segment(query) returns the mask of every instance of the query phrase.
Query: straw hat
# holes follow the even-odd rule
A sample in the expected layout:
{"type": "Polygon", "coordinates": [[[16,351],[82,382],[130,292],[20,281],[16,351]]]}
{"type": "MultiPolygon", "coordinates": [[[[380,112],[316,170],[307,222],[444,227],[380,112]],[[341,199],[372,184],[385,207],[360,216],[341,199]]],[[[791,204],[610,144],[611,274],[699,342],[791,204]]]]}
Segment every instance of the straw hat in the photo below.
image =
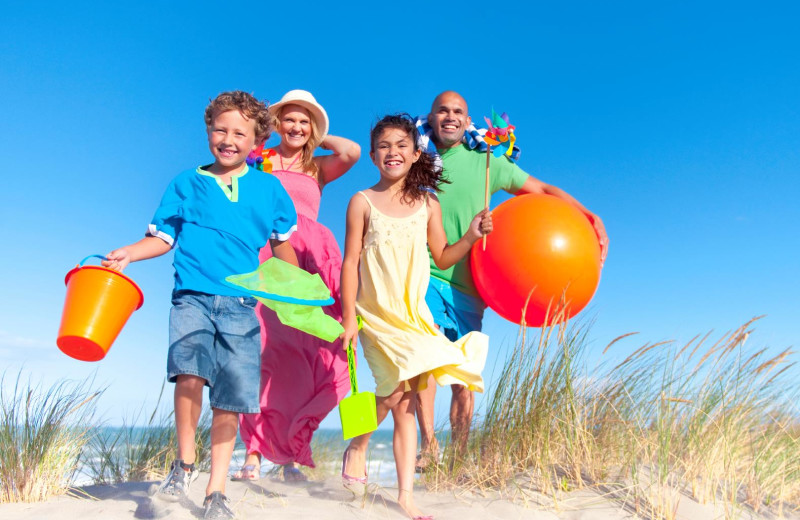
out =
{"type": "Polygon", "coordinates": [[[279,111],[282,106],[292,104],[300,106],[308,110],[313,118],[323,138],[328,134],[329,122],[327,114],[323,107],[319,104],[310,92],[304,90],[296,89],[288,92],[282,97],[280,101],[269,106],[269,110],[276,118],[279,111]]]}

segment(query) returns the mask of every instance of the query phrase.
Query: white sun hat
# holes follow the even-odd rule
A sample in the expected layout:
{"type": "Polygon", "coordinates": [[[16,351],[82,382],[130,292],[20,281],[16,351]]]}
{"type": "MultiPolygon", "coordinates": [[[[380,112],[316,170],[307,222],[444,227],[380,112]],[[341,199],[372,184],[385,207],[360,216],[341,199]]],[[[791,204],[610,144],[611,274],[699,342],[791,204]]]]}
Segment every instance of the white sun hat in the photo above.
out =
{"type": "Polygon", "coordinates": [[[304,90],[296,89],[288,92],[282,97],[280,101],[269,106],[269,111],[277,117],[278,112],[282,106],[292,104],[300,106],[308,110],[313,118],[322,138],[326,137],[329,126],[329,122],[327,114],[323,107],[319,104],[311,93],[304,90]]]}

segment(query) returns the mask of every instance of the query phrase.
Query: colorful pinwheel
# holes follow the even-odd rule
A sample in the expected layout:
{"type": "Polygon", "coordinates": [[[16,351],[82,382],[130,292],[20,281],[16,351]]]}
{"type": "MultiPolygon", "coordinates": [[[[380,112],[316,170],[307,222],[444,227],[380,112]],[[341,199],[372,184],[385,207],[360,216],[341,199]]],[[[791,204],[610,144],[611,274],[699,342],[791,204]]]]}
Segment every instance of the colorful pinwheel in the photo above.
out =
{"type": "Polygon", "coordinates": [[[246,161],[249,166],[267,173],[272,173],[272,164],[269,158],[277,153],[272,149],[264,149],[264,142],[259,147],[252,151],[247,157],[246,161]]]}
{"type": "Polygon", "coordinates": [[[489,128],[484,137],[485,141],[489,146],[494,147],[494,152],[495,156],[505,155],[511,157],[514,145],[516,139],[514,133],[515,126],[510,124],[508,116],[505,112],[499,115],[492,108],[492,115],[491,120],[487,117],[484,118],[489,128]]]}
{"type": "MultiPolygon", "coordinates": [[[[515,140],[514,131],[515,127],[509,123],[508,115],[504,112],[499,116],[492,107],[492,118],[484,117],[489,128],[483,137],[487,145],[485,190],[485,208],[489,209],[490,192],[489,188],[490,184],[490,153],[493,147],[495,156],[505,155],[510,158],[513,152],[515,140]]],[[[486,246],[486,236],[484,235],[482,239],[482,249],[485,250],[486,246]]]]}

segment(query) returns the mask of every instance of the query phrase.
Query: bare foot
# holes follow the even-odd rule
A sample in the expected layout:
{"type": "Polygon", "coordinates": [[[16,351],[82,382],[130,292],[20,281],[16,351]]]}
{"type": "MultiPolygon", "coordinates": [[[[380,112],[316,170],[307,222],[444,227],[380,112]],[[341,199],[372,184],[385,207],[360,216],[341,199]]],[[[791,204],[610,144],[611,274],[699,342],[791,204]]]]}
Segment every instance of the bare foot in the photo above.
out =
{"type": "Polygon", "coordinates": [[[414,503],[412,493],[408,492],[404,490],[400,490],[398,497],[398,503],[407,515],[413,520],[433,520],[433,516],[424,514],[418,509],[414,503]]]}

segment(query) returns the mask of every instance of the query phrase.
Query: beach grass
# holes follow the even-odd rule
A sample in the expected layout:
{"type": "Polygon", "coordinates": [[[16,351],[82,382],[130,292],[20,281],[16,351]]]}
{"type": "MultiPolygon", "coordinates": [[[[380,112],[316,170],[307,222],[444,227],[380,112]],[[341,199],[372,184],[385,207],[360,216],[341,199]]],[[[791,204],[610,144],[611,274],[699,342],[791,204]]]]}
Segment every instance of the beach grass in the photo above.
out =
{"type": "Polygon", "coordinates": [[[529,483],[529,488],[555,498],[572,489],[591,487],[647,518],[674,519],[683,494],[703,504],[721,504],[731,519],[738,511],[782,513],[800,504],[800,461],[797,457],[800,437],[797,410],[797,388],[787,371],[792,364],[789,349],[774,355],[748,344],[755,319],[713,341],[710,334],[696,337],[682,346],[670,341],[643,344],[620,362],[615,350],[635,336],[629,333],[616,339],[604,350],[599,362],[588,365],[591,323],[572,320],[568,325],[545,327],[529,341],[523,328],[517,346],[506,360],[495,386],[491,389],[466,451],[457,452],[452,446],[445,450],[444,463],[426,473],[426,484],[434,489],[453,486],[518,491],[520,480],[529,483]]]}
{"type": "Polygon", "coordinates": [[[87,442],[97,399],[101,391],[89,389],[90,382],[78,383],[62,380],[45,389],[29,380],[24,382],[20,371],[12,385],[6,386],[6,373],[0,382],[0,502],[29,502],[42,501],[54,496],[66,493],[79,464],[79,456],[87,442]]]}
{"type": "MultiPolygon", "coordinates": [[[[174,411],[160,412],[160,405],[166,385],[162,384],[158,400],[147,420],[141,421],[142,414],[141,410],[125,421],[121,428],[111,430],[98,427],[94,429],[90,444],[92,457],[86,457],[85,464],[89,475],[96,484],[110,484],[163,479],[169,472],[172,461],[176,459],[177,447],[177,440],[174,422],[174,411]]],[[[196,447],[196,466],[202,470],[207,470],[209,465],[211,415],[209,408],[204,408],[195,437],[196,447]]]]}
{"type": "MultiPolygon", "coordinates": [[[[756,319],[715,338],[710,332],[682,344],[672,341],[649,342],[634,348],[624,346],[638,338],[634,332],[616,338],[601,352],[592,352],[591,322],[579,320],[534,331],[523,327],[480,409],[466,450],[441,440],[445,448],[442,463],[431,462],[422,479],[430,490],[492,491],[527,500],[534,493],[548,498],[557,510],[568,492],[583,488],[592,489],[642,518],[676,519],[683,498],[720,507],[727,519],[744,512],[779,517],[797,511],[800,503],[800,422],[797,415],[798,389],[791,376],[792,352],[751,346],[750,339],[756,319]]],[[[101,428],[94,420],[95,403],[101,391],[89,390],[90,383],[59,382],[47,390],[23,381],[20,373],[13,384],[0,387],[0,502],[38,501],[67,492],[83,451],[85,468],[96,484],[161,479],[168,471],[177,449],[172,413],[160,413],[158,403],[150,414],[136,413],[120,428],[101,428]]],[[[342,442],[315,436],[313,446],[317,470],[303,469],[316,481],[338,472],[342,442]]],[[[208,469],[210,413],[205,409],[197,434],[197,458],[200,469],[208,469]]]]}

